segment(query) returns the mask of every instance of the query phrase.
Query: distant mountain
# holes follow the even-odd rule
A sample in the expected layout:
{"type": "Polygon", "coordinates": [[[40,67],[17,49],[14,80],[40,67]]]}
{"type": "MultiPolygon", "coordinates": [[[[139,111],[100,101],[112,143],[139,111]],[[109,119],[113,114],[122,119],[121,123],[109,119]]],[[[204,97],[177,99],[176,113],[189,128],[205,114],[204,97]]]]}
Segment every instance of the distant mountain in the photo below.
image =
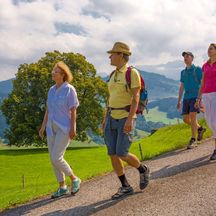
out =
{"type": "MultiPolygon", "coordinates": [[[[4,81],[0,81],[0,106],[1,104],[3,99],[7,97],[8,95],[12,90],[12,85],[13,85],[12,83],[13,79],[11,79],[4,81]]],[[[3,137],[4,129],[8,127],[7,126],[5,118],[0,109],[0,140],[3,137]]]]}
{"type": "MultiPolygon", "coordinates": [[[[140,70],[139,71],[144,80],[149,93],[149,101],[161,99],[169,97],[175,97],[179,94],[178,93],[179,82],[175,80],[166,77],[166,76],[154,73],[153,73],[140,70]]],[[[106,76],[103,78],[106,82],[109,78],[109,76],[106,76]]]]}
{"type": "Polygon", "coordinates": [[[154,73],[152,73],[144,71],[140,71],[140,73],[144,79],[145,81],[146,86],[149,93],[149,99],[150,101],[155,100],[171,97],[176,97],[178,94],[179,82],[175,80],[166,77],[166,76],[154,73]]]}
{"type": "Polygon", "coordinates": [[[13,79],[11,79],[4,81],[0,81],[0,98],[7,97],[7,95],[11,92],[13,85],[12,83],[13,79]]]}

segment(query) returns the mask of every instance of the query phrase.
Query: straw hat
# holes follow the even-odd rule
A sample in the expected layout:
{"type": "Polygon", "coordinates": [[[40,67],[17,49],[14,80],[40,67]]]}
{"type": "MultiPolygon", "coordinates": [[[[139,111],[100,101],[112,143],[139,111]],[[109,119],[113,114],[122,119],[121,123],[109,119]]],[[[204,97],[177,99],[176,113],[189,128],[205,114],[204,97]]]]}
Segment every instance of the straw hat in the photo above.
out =
{"type": "Polygon", "coordinates": [[[130,49],[128,45],[124,43],[120,42],[116,42],[111,50],[107,51],[108,54],[117,53],[121,53],[125,54],[130,55],[132,54],[130,49]]]}

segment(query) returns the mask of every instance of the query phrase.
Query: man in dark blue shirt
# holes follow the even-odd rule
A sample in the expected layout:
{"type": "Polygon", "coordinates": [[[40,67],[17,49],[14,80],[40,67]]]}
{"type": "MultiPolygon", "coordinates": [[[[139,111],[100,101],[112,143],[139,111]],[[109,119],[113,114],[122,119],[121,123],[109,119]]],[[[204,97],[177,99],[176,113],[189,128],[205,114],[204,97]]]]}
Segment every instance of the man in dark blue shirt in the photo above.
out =
{"type": "Polygon", "coordinates": [[[181,99],[184,91],[183,105],[182,110],[183,119],[185,123],[191,126],[192,134],[192,136],[188,144],[187,149],[191,149],[197,145],[196,140],[196,135],[198,131],[198,134],[197,141],[201,141],[203,137],[203,133],[207,130],[206,129],[199,125],[198,121],[197,120],[197,113],[200,113],[199,109],[196,109],[195,106],[202,78],[202,68],[198,67],[193,64],[194,55],[190,52],[183,52],[182,55],[184,57],[184,61],[186,65],[185,69],[181,71],[180,85],[179,92],[178,102],[177,106],[178,110],[180,110],[181,104],[181,99]]]}

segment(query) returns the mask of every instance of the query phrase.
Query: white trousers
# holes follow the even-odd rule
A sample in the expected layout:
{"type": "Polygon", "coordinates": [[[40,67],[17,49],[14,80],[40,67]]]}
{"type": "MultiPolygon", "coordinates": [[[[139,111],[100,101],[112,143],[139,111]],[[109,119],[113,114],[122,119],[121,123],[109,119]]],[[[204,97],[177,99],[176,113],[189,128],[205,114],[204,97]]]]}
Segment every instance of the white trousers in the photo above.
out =
{"type": "Polygon", "coordinates": [[[62,182],[65,181],[65,174],[66,176],[70,176],[74,173],[73,172],[71,168],[67,162],[65,161],[64,156],[65,151],[68,146],[70,142],[70,139],[68,134],[63,133],[63,132],[57,125],[53,123],[52,126],[53,131],[54,135],[50,137],[47,137],[48,147],[51,162],[58,182],[62,182]]]}
{"type": "Polygon", "coordinates": [[[216,92],[212,92],[214,93],[207,93],[203,94],[203,98],[204,112],[205,118],[209,127],[212,131],[213,133],[213,137],[216,138],[216,92]]]}

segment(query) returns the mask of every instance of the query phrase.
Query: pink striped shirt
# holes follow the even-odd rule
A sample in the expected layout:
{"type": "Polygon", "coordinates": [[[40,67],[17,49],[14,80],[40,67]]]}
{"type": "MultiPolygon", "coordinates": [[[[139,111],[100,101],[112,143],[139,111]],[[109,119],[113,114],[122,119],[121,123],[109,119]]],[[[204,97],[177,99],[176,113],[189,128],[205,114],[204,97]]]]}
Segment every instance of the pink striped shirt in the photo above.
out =
{"type": "Polygon", "coordinates": [[[216,62],[213,63],[213,65],[211,65],[207,62],[203,65],[202,70],[204,74],[204,87],[203,85],[202,93],[207,93],[216,92],[216,62]]]}

